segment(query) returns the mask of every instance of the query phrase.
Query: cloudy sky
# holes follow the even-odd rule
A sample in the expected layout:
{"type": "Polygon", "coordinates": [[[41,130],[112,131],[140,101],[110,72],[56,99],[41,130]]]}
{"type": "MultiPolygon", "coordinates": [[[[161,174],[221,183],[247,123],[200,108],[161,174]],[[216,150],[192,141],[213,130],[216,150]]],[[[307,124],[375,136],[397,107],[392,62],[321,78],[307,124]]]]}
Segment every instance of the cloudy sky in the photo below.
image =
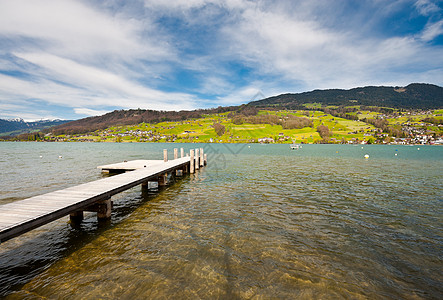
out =
{"type": "Polygon", "coordinates": [[[348,88],[370,85],[403,86],[413,82],[425,82],[443,86],[443,0],[299,0],[259,1],[237,0],[74,0],[0,0],[0,118],[20,117],[29,120],[45,118],[77,119],[118,109],[140,108],[160,110],[176,110],[235,105],[282,93],[331,88],[348,88]]]}

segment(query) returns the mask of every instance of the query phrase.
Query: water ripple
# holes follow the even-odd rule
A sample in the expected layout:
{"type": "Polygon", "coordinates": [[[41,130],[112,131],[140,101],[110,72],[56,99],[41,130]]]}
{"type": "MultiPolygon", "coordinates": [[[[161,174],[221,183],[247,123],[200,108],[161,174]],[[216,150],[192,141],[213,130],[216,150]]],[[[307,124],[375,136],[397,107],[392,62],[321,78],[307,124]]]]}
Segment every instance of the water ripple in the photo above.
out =
{"type": "MultiPolygon", "coordinates": [[[[135,188],[116,197],[111,223],[99,226],[93,217],[87,218],[81,228],[71,229],[61,220],[40,231],[5,245],[12,250],[0,252],[0,264],[12,256],[15,261],[2,268],[0,275],[7,273],[10,278],[20,279],[23,285],[8,289],[9,299],[38,297],[79,299],[86,298],[201,298],[205,299],[298,298],[443,298],[442,263],[443,244],[441,215],[441,161],[428,162],[414,157],[408,160],[388,158],[390,148],[369,148],[372,160],[366,161],[361,157],[360,148],[340,147],[339,157],[334,148],[318,146],[306,147],[295,153],[281,146],[252,147],[230,152],[220,145],[218,149],[224,156],[223,168],[209,166],[157,193],[147,193],[135,188]],[[20,268],[19,258],[27,265],[33,264],[32,255],[39,265],[32,276],[26,276],[20,268]],[[10,253],[18,249],[16,256],[10,253]],[[36,246],[42,250],[35,253],[36,246]]],[[[402,149],[402,155],[407,157],[409,149],[402,149]]],[[[63,184],[54,179],[54,187],[63,184]]],[[[53,186],[50,180],[45,189],[53,186]]]]}

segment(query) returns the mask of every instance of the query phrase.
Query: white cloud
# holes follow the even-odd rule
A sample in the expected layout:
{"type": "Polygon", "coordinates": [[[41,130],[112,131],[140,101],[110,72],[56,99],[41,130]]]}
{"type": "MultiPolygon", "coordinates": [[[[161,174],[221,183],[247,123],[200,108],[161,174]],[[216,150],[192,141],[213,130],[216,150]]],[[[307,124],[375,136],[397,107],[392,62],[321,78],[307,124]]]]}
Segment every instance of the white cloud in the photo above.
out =
{"type": "Polygon", "coordinates": [[[441,10],[438,6],[431,1],[429,0],[417,0],[414,5],[416,7],[420,14],[424,16],[428,16],[441,10]]]}
{"type": "Polygon", "coordinates": [[[171,0],[167,1],[157,0],[145,0],[145,5],[148,7],[153,7],[165,9],[188,10],[192,8],[198,8],[205,5],[207,3],[209,3],[213,1],[197,0],[171,0]]]}
{"type": "MultiPolygon", "coordinates": [[[[45,102],[50,105],[55,105],[69,107],[76,107],[80,106],[89,108],[106,107],[138,108],[162,110],[171,110],[190,109],[195,108],[195,102],[191,95],[176,93],[169,93],[138,86],[119,78],[112,74],[105,74],[108,78],[97,80],[95,73],[90,78],[95,81],[101,86],[97,86],[92,89],[71,86],[45,79],[40,79],[36,81],[30,81],[0,74],[0,99],[9,99],[9,101],[14,101],[22,99],[33,99],[45,102]],[[112,87],[113,82],[116,86],[112,87]]],[[[73,83],[79,84],[83,81],[78,81],[72,80],[73,83]]],[[[81,76],[81,70],[74,75],[81,76]]],[[[88,77],[83,80],[87,81],[88,77]]],[[[96,72],[100,73],[100,69],[96,72]]]]}
{"type": "Polygon", "coordinates": [[[11,119],[19,117],[27,121],[34,121],[44,119],[61,119],[57,116],[51,112],[47,110],[36,107],[32,109],[23,110],[24,107],[30,108],[33,104],[28,101],[20,100],[22,101],[16,101],[13,103],[0,103],[0,119],[11,119]],[[18,116],[17,112],[21,112],[18,116]]]}
{"type": "Polygon", "coordinates": [[[68,83],[81,89],[95,91],[96,93],[111,94],[129,99],[134,98],[139,99],[143,98],[149,101],[155,101],[160,99],[169,100],[176,99],[191,100],[185,94],[169,94],[152,89],[136,84],[136,83],[114,73],[98,68],[86,65],[83,65],[71,60],[44,53],[16,53],[16,56],[41,67],[43,75],[47,74],[51,78],[56,78],[60,81],[68,83]]]}
{"type": "Polygon", "coordinates": [[[26,108],[41,104],[59,109],[63,107],[80,115],[91,115],[118,108],[144,108],[164,110],[191,109],[201,107],[247,103],[260,91],[268,97],[276,93],[302,91],[320,88],[349,88],[358,85],[417,82],[421,80],[439,84],[442,80],[438,73],[443,67],[442,47],[428,43],[443,33],[443,21],[434,18],[442,10],[431,0],[364,1],[350,5],[348,1],[296,0],[262,1],[232,0],[179,0],[102,1],[0,0],[0,72],[0,108],[9,105],[8,115],[26,108]],[[394,36],[376,29],[399,13],[404,13],[407,4],[411,15],[432,16],[424,30],[401,36],[394,36]],[[181,87],[188,92],[175,92],[181,87]]]}
{"type": "Polygon", "coordinates": [[[226,96],[218,97],[216,102],[223,106],[238,105],[256,100],[262,99],[263,92],[255,86],[260,86],[260,84],[257,85],[253,85],[241,88],[236,90],[226,96]]]}
{"type": "Polygon", "coordinates": [[[228,91],[232,90],[233,86],[233,85],[228,82],[225,77],[209,75],[202,79],[202,84],[198,91],[201,93],[216,94],[224,94],[228,91]]]}
{"type": "Polygon", "coordinates": [[[258,68],[262,72],[271,73],[276,75],[305,81],[315,85],[321,78],[335,71],[326,69],[333,64],[342,64],[346,62],[342,56],[343,51],[348,51],[343,43],[343,37],[323,28],[314,22],[299,20],[296,16],[290,17],[270,11],[251,10],[246,10],[239,22],[232,26],[225,28],[224,32],[226,41],[230,41],[230,49],[234,56],[240,56],[244,61],[248,61],[250,66],[258,68]]]}
{"type": "Polygon", "coordinates": [[[45,51],[59,54],[64,53],[78,59],[93,58],[97,55],[125,55],[129,57],[138,56],[143,56],[147,59],[164,59],[172,49],[159,36],[155,35],[156,29],[149,20],[145,19],[141,22],[134,19],[125,19],[99,12],[83,4],[79,1],[21,0],[13,1],[0,1],[0,33],[9,37],[34,39],[36,47],[44,47],[45,51]],[[152,35],[152,39],[141,39],[141,31],[148,31],[149,35],[152,35]]]}
{"type": "Polygon", "coordinates": [[[145,6],[151,8],[156,8],[171,11],[171,10],[184,12],[193,9],[199,9],[205,6],[211,5],[215,5],[221,8],[234,9],[244,8],[249,5],[248,1],[238,0],[171,0],[167,1],[161,0],[145,0],[145,6]]]}
{"type": "Polygon", "coordinates": [[[106,114],[106,113],[110,111],[102,110],[97,110],[86,108],[74,108],[75,113],[81,115],[94,116],[98,116],[106,114]]]}
{"type": "Polygon", "coordinates": [[[0,60],[0,67],[3,71],[24,73],[25,77],[19,77],[0,75],[0,103],[22,99],[35,99],[51,105],[74,107],[80,106],[90,109],[97,107],[145,108],[161,110],[191,109],[197,106],[193,96],[183,93],[170,93],[159,90],[146,84],[141,84],[137,81],[142,78],[146,83],[150,78],[155,79],[170,68],[168,63],[177,61],[177,53],[149,18],[136,19],[121,13],[113,15],[105,10],[97,10],[79,1],[20,0],[0,1],[0,36],[8,42],[2,52],[7,54],[8,59],[3,56],[0,60]]]}
{"type": "MultiPolygon", "coordinates": [[[[416,82],[417,75],[429,66],[429,61],[440,67],[443,62],[443,54],[441,48],[430,49],[413,36],[385,38],[369,36],[359,36],[354,27],[344,30],[325,27],[320,20],[313,15],[309,19],[304,10],[302,15],[297,14],[296,10],[289,13],[283,13],[269,8],[265,11],[256,7],[245,10],[237,22],[224,28],[224,39],[233,57],[239,57],[259,72],[269,74],[299,83],[304,89],[327,88],[350,88],[358,85],[377,84],[383,84],[406,71],[411,82],[416,82]]],[[[424,34],[424,38],[430,38],[440,34],[441,24],[429,28],[424,34]]]]}
{"type": "Polygon", "coordinates": [[[432,41],[434,39],[438,36],[443,34],[443,20],[441,20],[435,23],[429,24],[427,25],[425,29],[421,35],[422,40],[426,42],[432,41]]]}

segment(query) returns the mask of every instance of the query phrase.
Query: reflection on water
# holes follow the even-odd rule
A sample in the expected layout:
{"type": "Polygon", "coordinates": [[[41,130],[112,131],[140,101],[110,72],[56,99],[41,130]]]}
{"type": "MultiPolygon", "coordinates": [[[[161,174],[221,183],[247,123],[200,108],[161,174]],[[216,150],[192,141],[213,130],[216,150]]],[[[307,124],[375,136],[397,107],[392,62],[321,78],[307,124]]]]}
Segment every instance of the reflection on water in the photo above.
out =
{"type": "Polygon", "coordinates": [[[139,187],[116,196],[111,223],[99,225],[93,215],[87,217],[80,228],[70,228],[65,218],[0,245],[0,282],[7,282],[1,293],[12,299],[47,297],[52,298],[222,298],[226,299],[277,298],[442,298],[442,193],[441,178],[442,172],[441,147],[421,147],[422,157],[407,147],[400,148],[394,158],[396,148],[384,147],[304,146],[302,150],[290,151],[287,146],[269,146],[253,145],[249,148],[239,146],[205,145],[205,152],[209,153],[209,166],[157,193],[142,192],[139,187]],[[370,160],[362,158],[369,151],[370,160]],[[26,274],[30,265],[32,274],[26,274]]]}

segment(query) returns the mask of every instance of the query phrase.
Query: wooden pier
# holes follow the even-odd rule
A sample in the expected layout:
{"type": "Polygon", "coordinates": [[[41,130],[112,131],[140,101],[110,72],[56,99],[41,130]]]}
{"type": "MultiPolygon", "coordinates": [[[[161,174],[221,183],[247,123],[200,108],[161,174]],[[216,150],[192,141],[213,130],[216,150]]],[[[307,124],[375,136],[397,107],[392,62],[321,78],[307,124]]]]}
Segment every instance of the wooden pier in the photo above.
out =
{"type": "Polygon", "coordinates": [[[122,173],[118,175],[79,185],[3,205],[0,205],[0,243],[65,216],[70,215],[72,222],[80,222],[83,217],[83,211],[90,211],[97,212],[98,219],[106,219],[111,217],[112,204],[111,197],[116,194],[141,184],[146,185],[150,182],[157,181],[159,186],[166,186],[169,175],[180,176],[186,173],[194,173],[196,169],[208,163],[202,149],[196,149],[197,155],[192,149],[189,155],[185,156],[182,148],[179,159],[178,150],[174,148],[174,159],[169,161],[166,149],[164,153],[164,160],[142,160],[130,161],[98,167],[104,171],[122,173]]]}

